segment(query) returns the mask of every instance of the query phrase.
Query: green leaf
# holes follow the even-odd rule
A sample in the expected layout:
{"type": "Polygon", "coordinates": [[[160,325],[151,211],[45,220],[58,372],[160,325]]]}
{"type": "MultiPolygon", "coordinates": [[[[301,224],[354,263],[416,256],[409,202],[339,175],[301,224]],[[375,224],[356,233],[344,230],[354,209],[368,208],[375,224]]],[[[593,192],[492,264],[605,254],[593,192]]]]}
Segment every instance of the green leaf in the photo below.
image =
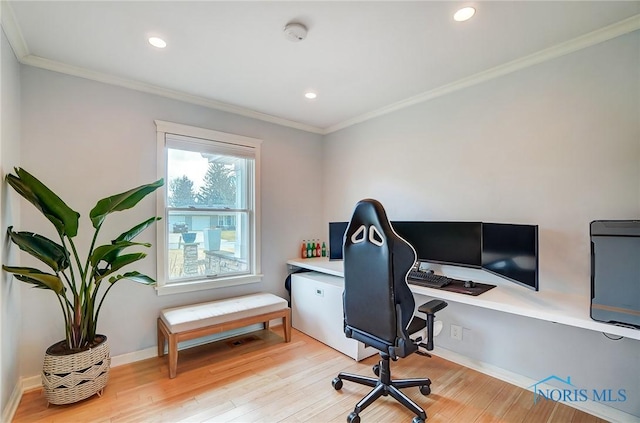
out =
{"type": "Polygon", "coordinates": [[[61,236],[66,235],[71,238],[77,236],[79,218],[80,214],[76,212],[66,205],[60,198],[41,182],[27,171],[21,168],[14,168],[17,176],[11,175],[7,175],[6,181],[22,196],[30,202],[49,219],[61,236]]]}
{"type": "Polygon", "coordinates": [[[148,255],[141,253],[135,253],[118,256],[110,265],[110,266],[100,272],[100,276],[96,277],[95,281],[97,282],[107,276],[115,272],[121,268],[128,265],[143,259],[148,255]]]}
{"type": "Polygon", "coordinates": [[[64,291],[64,286],[62,280],[56,275],[48,274],[43,272],[38,269],[26,267],[12,267],[3,265],[2,268],[6,271],[13,274],[18,279],[21,281],[32,284],[39,288],[52,290],[59,295],[63,295],[64,291]]]}
{"type": "Polygon", "coordinates": [[[14,188],[15,191],[35,206],[55,227],[57,232],[62,235],[64,232],[64,223],[60,220],[46,211],[38,198],[29,186],[28,186],[19,178],[9,173],[6,177],[7,183],[14,188]]]}
{"type": "Polygon", "coordinates": [[[48,266],[55,272],[59,272],[64,270],[69,267],[69,262],[66,250],[62,246],[43,236],[29,232],[14,232],[10,226],[7,231],[12,241],[21,249],[41,261],[48,266]]]}
{"type": "Polygon", "coordinates": [[[128,241],[114,241],[114,244],[103,245],[95,248],[92,254],[90,259],[91,265],[95,267],[100,261],[106,261],[109,265],[113,263],[123,249],[130,246],[138,246],[151,247],[151,243],[136,243],[128,241]]]}
{"type": "Polygon", "coordinates": [[[150,277],[146,275],[140,273],[136,271],[128,272],[122,275],[118,275],[109,279],[109,283],[113,284],[119,280],[124,279],[128,279],[132,281],[146,285],[155,285],[156,281],[150,277]]]}
{"type": "Polygon", "coordinates": [[[30,202],[39,210],[44,213],[41,205],[37,197],[30,187],[25,184],[21,179],[16,176],[12,174],[7,174],[6,179],[7,183],[14,188],[15,191],[30,202]]]}
{"type": "Polygon", "coordinates": [[[164,184],[164,179],[160,179],[154,183],[143,185],[138,187],[116,195],[105,198],[99,201],[89,214],[94,228],[99,228],[108,214],[117,211],[122,211],[133,207],[140,201],[149,194],[153,192],[164,184]]]}
{"type": "MultiPolygon", "coordinates": [[[[137,225],[125,232],[120,235],[112,242],[114,245],[119,242],[124,241],[130,241],[152,224],[161,219],[160,217],[153,217],[137,225]]],[[[115,249],[104,255],[103,260],[110,263],[119,255],[122,249],[115,249]]],[[[130,245],[142,245],[149,248],[152,244],[144,243],[130,245]]]]}
{"type": "Polygon", "coordinates": [[[157,221],[163,219],[160,217],[153,217],[137,225],[125,232],[120,235],[116,238],[115,242],[122,241],[130,241],[143,231],[148,227],[157,221]]]}

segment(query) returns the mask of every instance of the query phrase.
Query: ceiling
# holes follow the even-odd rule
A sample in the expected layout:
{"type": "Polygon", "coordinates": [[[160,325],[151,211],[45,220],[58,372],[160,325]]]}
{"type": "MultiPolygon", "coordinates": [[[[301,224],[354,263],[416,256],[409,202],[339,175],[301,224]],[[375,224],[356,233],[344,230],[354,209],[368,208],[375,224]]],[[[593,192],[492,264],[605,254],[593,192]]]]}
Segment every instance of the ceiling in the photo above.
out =
{"type": "Polygon", "coordinates": [[[163,95],[319,133],[327,133],[380,114],[595,44],[640,28],[640,1],[532,1],[477,1],[473,2],[401,1],[286,1],[282,2],[212,1],[68,1],[9,1],[2,14],[3,27],[20,62],[163,95]],[[309,29],[305,41],[291,42],[284,36],[283,27],[291,21],[302,23],[309,29]],[[478,12],[467,22],[456,22],[451,18],[457,9],[472,4],[478,12]],[[154,48],[146,40],[157,35],[168,43],[165,49],[154,48]],[[314,101],[303,96],[310,89],[318,94],[314,101]]]}

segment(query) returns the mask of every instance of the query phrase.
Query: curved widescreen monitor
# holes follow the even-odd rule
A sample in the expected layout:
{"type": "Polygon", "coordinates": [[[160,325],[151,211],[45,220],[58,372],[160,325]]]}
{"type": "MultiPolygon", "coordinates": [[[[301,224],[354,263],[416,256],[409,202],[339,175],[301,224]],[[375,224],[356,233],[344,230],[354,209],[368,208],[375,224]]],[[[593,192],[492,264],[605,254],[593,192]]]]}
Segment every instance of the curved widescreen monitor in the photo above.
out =
{"type": "Polygon", "coordinates": [[[488,271],[532,289],[538,291],[538,225],[533,225],[490,223],[482,223],[482,268],[488,271]]]}
{"type": "Polygon", "coordinates": [[[436,263],[469,267],[480,268],[482,263],[481,239],[482,227],[482,222],[443,222],[405,221],[392,221],[392,225],[397,234],[410,243],[416,251],[418,260],[436,263]]]}

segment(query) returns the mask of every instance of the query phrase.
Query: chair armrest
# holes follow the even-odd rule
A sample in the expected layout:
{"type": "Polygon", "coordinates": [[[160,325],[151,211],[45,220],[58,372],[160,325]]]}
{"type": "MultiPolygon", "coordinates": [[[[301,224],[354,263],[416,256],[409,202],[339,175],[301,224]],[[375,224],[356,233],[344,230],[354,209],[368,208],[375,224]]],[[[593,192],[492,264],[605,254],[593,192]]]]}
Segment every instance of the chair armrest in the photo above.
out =
{"type": "Polygon", "coordinates": [[[426,349],[429,351],[433,350],[434,345],[433,342],[434,316],[436,312],[441,310],[445,308],[448,304],[442,300],[435,299],[421,305],[418,309],[418,311],[427,314],[427,340],[426,349]]]}
{"type": "Polygon", "coordinates": [[[442,300],[435,299],[421,305],[418,309],[418,311],[424,313],[428,315],[430,314],[434,314],[439,311],[448,306],[446,302],[442,300]]]}

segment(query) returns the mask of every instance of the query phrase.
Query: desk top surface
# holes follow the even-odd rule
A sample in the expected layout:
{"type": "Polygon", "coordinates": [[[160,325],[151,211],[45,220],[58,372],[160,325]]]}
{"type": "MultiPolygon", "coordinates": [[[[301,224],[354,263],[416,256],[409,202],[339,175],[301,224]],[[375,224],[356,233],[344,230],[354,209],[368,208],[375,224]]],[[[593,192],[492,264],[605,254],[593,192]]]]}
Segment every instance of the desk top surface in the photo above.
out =
{"type": "MultiPolygon", "coordinates": [[[[540,291],[536,292],[507,281],[502,283],[493,279],[489,282],[498,286],[477,296],[463,294],[409,284],[411,290],[415,294],[442,299],[448,301],[466,304],[563,324],[625,337],[640,340],[640,330],[595,321],[589,317],[590,302],[588,297],[552,291],[540,291]]],[[[330,261],[326,258],[312,258],[310,259],[292,259],[287,261],[288,265],[342,278],[344,274],[342,261],[330,261]]]]}

